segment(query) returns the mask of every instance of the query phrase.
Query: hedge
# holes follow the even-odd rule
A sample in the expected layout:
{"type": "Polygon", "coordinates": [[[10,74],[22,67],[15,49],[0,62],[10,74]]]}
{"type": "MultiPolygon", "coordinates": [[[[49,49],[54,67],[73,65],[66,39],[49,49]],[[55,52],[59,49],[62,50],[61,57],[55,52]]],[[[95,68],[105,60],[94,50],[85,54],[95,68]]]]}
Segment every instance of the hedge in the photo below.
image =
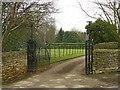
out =
{"type": "Polygon", "coordinates": [[[103,43],[95,44],[94,47],[94,49],[117,49],[118,47],[118,42],[105,42],[103,43]]]}
{"type": "MultiPolygon", "coordinates": [[[[50,48],[66,48],[70,49],[75,48],[80,49],[84,49],[85,45],[84,43],[54,43],[50,44],[47,44],[47,48],[49,49],[50,48]]],[[[38,46],[45,47],[45,44],[41,44],[38,46]]]]}

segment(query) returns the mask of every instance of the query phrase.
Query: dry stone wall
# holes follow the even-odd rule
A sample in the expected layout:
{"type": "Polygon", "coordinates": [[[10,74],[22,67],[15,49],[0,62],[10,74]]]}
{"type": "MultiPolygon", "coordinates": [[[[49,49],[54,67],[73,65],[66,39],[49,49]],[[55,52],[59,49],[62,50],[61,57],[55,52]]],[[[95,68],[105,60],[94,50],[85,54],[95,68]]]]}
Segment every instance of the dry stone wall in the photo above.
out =
{"type": "Polygon", "coordinates": [[[118,49],[95,49],[93,52],[93,68],[95,73],[100,73],[109,71],[114,70],[118,70],[118,49]]]}
{"type": "Polygon", "coordinates": [[[4,83],[8,82],[12,82],[18,80],[22,78],[26,75],[27,67],[27,56],[25,52],[3,52],[2,55],[2,82],[4,83]]]}

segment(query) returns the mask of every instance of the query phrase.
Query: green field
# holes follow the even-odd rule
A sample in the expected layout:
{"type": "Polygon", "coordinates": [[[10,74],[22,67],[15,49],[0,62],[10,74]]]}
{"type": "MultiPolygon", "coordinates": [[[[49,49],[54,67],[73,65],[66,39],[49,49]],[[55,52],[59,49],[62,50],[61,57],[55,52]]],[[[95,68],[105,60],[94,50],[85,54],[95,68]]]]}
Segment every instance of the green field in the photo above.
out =
{"type": "Polygon", "coordinates": [[[81,56],[83,56],[85,52],[84,49],[49,49],[48,52],[49,50],[50,58],[50,63],[52,63],[60,61],[69,59],[81,56]]]}
{"type": "MultiPolygon", "coordinates": [[[[53,63],[61,61],[66,60],[77,57],[84,56],[85,54],[85,50],[83,49],[47,49],[47,53],[46,54],[48,54],[49,52],[50,58],[50,62],[47,60],[42,59],[40,62],[42,66],[43,65],[50,63],[53,63]]],[[[41,49],[41,53],[40,51],[41,56],[44,56],[45,55],[45,49],[41,49]]]]}
{"type": "Polygon", "coordinates": [[[74,53],[74,55],[79,53],[83,53],[84,51],[84,49],[48,49],[50,56],[51,57],[62,57],[68,55],[73,55],[74,53]]]}

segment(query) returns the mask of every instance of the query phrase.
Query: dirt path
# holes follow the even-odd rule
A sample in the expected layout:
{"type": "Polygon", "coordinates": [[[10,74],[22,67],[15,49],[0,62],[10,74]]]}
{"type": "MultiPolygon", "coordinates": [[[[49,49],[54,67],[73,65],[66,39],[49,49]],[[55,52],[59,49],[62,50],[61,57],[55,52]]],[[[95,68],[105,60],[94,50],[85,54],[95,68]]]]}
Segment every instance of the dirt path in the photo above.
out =
{"type": "Polygon", "coordinates": [[[118,87],[116,86],[112,86],[108,84],[110,83],[106,83],[97,79],[88,77],[84,74],[84,57],[79,57],[77,58],[65,61],[61,63],[57,64],[54,65],[56,66],[53,66],[48,70],[44,72],[34,75],[33,76],[28,78],[12,84],[8,86],[8,85],[4,87],[9,88],[91,88],[98,87],[96,88],[110,87],[108,88],[113,87],[118,87]]]}

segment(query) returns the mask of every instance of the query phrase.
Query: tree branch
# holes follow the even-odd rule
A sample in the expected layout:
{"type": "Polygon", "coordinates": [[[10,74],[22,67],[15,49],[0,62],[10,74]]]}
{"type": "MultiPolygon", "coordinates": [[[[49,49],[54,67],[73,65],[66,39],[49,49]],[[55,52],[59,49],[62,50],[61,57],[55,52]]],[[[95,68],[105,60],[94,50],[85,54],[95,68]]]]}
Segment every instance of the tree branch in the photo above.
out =
{"type": "Polygon", "coordinates": [[[78,0],[76,0],[78,3],[82,11],[88,16],[95,19],[99,19],[90,15],[84,10],[82,6],[78,0]]]}
{"type": "Polygon", "coordinates": [[[106,12],[103,6],[103,4],[98,1],[99,2],[93,2],[99,6],[99,7],[103,12],[108,22],[111,22],[109,23],[113,24],[113,22],[111,18],[107,12],[107,10],[106,12]]]}

